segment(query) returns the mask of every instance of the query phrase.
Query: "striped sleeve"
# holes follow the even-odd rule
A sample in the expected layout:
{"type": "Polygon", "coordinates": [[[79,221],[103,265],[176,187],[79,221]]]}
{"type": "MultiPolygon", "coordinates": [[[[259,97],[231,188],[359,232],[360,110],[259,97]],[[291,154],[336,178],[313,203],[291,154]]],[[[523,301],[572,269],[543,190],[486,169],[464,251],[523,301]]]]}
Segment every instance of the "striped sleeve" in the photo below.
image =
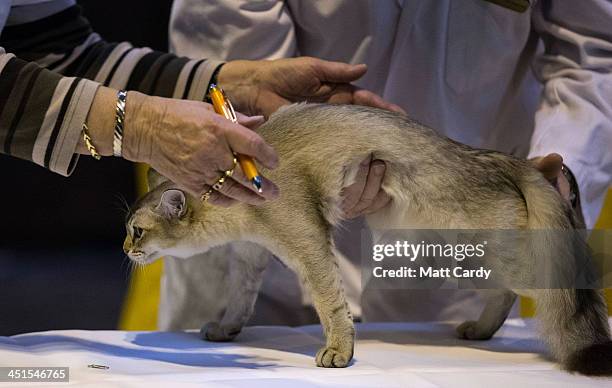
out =
{"type": "MultiPolygon", "coordinates": [[[[116,43],[106,42],[92,30],[86,19],[82,17],[80,7],[70,4],[67,8],[38,20],[21,23],[14,21],[5,27],[0,38],[0,74],[0,152],[32,161],[53,171],[66,176],[72,172],[76,163],[75,149],[97,88],[101,84],[117,89],[136,90],[146,94],[183,99],[203,100],[212,75],[221,62],[186,58],[145,48],[135,48],[128,42],[116,43]]],[[[29,14],[22,9],[20,14],[29,14]]]]}
{"type": "Polygon", "coordinates": [[[57,173],[67,176],[72,172],[78,158],[75,151],[80,135],[82,124],[85,120],[99,83],[77,77],[65,77],[45,69],[32,62],[27,62],[17,58],[12,54],[0,54],[0,151],[5,154],[32,161],[57,173]]]}
{"type": "MultiPolygon", "coordinates": [[[[85,78],[113,88],[139,91],[146,94],[167,97],[200,100],[204,99],[209,80],[220,62],[216,61],[186,58],[145,48],[137,48],[126,42],[118,43],[108,43],[93,31],[88,21],[82,16],[80,6],[72,5],[56,13],[36,21],[5,26],[0,39],[0,45],[23,60],[36,62],[44,67],[67,76],[85,78]]],[[[55,0],[55,2],[65,2],[65,0],[55,0]]],[[[40,6],[30,5],[35,8],[40,6]]]]}

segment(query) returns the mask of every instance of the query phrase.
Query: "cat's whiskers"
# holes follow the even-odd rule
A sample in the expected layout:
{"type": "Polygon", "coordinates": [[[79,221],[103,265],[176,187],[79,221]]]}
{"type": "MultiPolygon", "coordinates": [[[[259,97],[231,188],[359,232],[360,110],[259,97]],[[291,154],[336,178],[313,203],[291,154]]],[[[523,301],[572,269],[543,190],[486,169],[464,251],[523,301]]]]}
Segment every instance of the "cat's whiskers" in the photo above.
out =
{"type": "Polygon", "coordinates": [[[125,214],[126,220],[129,219],[132,214],[131,208],[130,208],[129,204],[126,199],[125,196],[120,193],[115,193],[115,199],[119,201],[119,205],[118,210],[122,211],[125,214]]]}
{"type": "Polygon", "coordinates": [[[124,255],[121,266],[121,270],[124,274],[125,278],[127,281],[131,272],[131,259],[126,255],[128,254],[124,254],[124,255]]]}

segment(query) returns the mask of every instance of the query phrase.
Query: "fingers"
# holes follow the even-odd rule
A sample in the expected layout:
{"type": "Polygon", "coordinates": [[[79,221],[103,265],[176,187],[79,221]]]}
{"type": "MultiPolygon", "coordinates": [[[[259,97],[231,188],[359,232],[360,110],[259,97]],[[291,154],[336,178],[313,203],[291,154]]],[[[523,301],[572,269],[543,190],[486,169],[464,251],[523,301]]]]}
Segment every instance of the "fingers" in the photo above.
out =
{"type": "Polygon", "coordinates": [[[556,184],[556,188],[557,190],[566,201],[571,204],[571,186],[569,182],[565,176],[564,177],[563,173],[559,173],[557,177],[556,184]]]}
{"type": "MultiPolygon", "coordinates": [[[[239,202],[243,202],[255,206],[263,204],[266,200],[275,199],[279,196],[279,191],[276,185],[267,179],[263,178],[263,193],[256,192],[245,177],[239,178],[235,176],[231,178],[227,178],[219,189],[212,192],[208,200],[211,204],[228,207],[239,202]]],[[[211,187],[206,187],[207,191],[211,187]]]]}
{"type": "Polygon", "coordinates": [[[257,112],[263,114],[266,118],[268,117],[281,107],[297,101],[303,101],[305,98],[290,99],[283,97],[278,94],[274,92],[275,93],[261,93],[260,96],[257,100],[256,106],[257,112]]]}
{"type": "Polygon", "coordinates": [[[309,99],[309,101],[316,102],[320,102],[332,104],[353,104],[353,92],[355,88],[352,84],[338,84],[324,83],[319,85],[318,89],[313,93],[309,99]]]}
{"type": "Polygon", "coordinates": [[[543,174],[546,179],[550,181],[554,181],[561,173],[563,163],[563,159],[560,155],[555,153],[552,153],[544,157],[539,157],[532,159],[532,161],[537,169],[543,174]]]}
{"type": "Polygon", "coordinates": [[[372,157],[370,154],[369,156],[360,163],[354,183],[342,189],[341,195],[343,199],[341,206],[342,211],[347,214],[355,207],[360,200],[365,187],[372,157]]]}
{"type": "MultiPolygon", "coordinates": [[[[374,160],[370,165],[370,167],[364,189],[359,202],[348,212],[347,216],[351,217],[355,217],[362,214],[372,206],[378,194],[381,190],[381,186],[386,169],[385,163],[380,160],[374,160]]],[[[384,202],[385,197],[378,199],[379,202],[384,202]]]]}
{"type": "Polygon", "coordinates": [[[254,186],[253,188],[252,182],[247,179],[240,167],[237,167],[232,177],[235,180],[241,184],[245,187],[251,190],[261,196],[267,200],[273,200],[279,198],[280,191],[278,187],[271,181],[264,176],[262,176],[262,192],[258,193],[254,186]]]}
{"type": "Polygon", "coordinates": [[[391,200],[391,198],[384,190],[380,190],[372,202],[367,208],[363,210],[362,214],[365,215],[374,213],[379,210],[383,208],[389,204],[391,200]]]}
{"type": "Polygon", "coordinates": [[[278,164],[278,156],[276,152],[271,146],[267,144],[261,136],[254,132],[238,124],[229,123],[225,132],[226,139],[231,149],[235,152],[254,157],[267,168],[274,169],[278,164]]]}
{"type": "Polygon", "coordinates": [[[248,116],[238,112],[236,112],[237,120],[238,118],[238,123],[245,127],[246,127],[254,131],[265,122],[265,120],[264,116],[248,116]]]}
{"type": "MultiPolygon", "coordinates": [[[[261,205],[267,200],[272,200],[278,198],[279,194],[279,189],[273,182],[262,176],[262,192],[260,193],[253,187],[251,182],[247,178],[242,171],[239,165],[235,165],[232,176],[226,178],[221,187],[211,193],[208,202],[217,205],[227,207],[239,202],[243,202],[252,205],[261,205]]],[[[210,186],[206,185],[204,192],[210,189],[210,186]]],[[[232,168],[229,166],[226,171],[232,168]]],[[[223,173],[219,172],[221,177],[223,173]]]]}
{"type": "Polygon", "coordinates": [[[381,97],[376,94],[364,89],[356,88],[353,94],[353,103],[359,105],[369,106],[373,107],[387,110],[395,112],[406,115],[406,111],[399,106],[395,104],[390,103],[386,101],[381,97]]]}
{"type": "Polygon", "coordinates": [[[207,202],[217,206],[225,207],[229,207],[238,203],[239,202],[234,199],[230,198],[218,192],[213,192],[207,202]]]}
{"type": "Polygon", "coordinates": [[[311,65],[322,82],[345,83],[350,83],[362,77],[367,71],[367,66],[364,64],[353,65],[340,62],[335,62],[316,59],[312,59],[312,65],[311,65]]]}
{"type": "Polygon", "coordinates": [[[218,190],[215,193],[217,197],[220,194],[232,199],[249,204],[254,205],[259,205],[265,202],[265,198],[259,195],[245,186],[231,178],[227,178],[218,190]]]}
{"type": "Polygon", "coordinates": [[[534,164],[535,168],[539,170],[547,180],[551,182],[564,199],[570,202],[571,190],[569,182],[562,172],[563,162],[563,158],[558,153],[552,153],[542,157],[537,157],[530,160],[534,164]]]}

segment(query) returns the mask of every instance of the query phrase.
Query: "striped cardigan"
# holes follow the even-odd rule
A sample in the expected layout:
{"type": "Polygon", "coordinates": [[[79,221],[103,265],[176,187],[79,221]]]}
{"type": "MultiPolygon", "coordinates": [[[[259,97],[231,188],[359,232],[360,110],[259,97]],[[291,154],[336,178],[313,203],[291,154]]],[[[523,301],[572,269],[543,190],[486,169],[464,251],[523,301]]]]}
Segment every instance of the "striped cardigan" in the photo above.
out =
{"type": "Polygon", "coordinates": [[[89,23],[81,14],[81,9],[71,0],[50,0],[40,4],[21,5],[10,9],[6,25],[0,36],[0,152],[30,161],[65,176],[73,172],[78,156],[75,151],[86,118],[99,85],[104,85],[117,89],[135,90],[152,95],[186,99],[203,100],[212,74],[220,62],[205,60],[193,60],[145,48],[136,48],[127,42],[109,43],[93,32],[89,23]],[[21,20],[16,22],[12,17],[15,12],[21,20]]]}

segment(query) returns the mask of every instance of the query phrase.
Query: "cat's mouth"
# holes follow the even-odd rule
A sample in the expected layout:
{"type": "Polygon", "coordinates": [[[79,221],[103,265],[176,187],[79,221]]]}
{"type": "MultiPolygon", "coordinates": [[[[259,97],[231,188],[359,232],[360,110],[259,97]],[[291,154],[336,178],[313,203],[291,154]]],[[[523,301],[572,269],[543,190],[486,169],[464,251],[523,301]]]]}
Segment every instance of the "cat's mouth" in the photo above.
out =
{"type": "Polygon", "coordinates": [[[158,258],[157,253],[157,251],[152,252],[148,253],[148,254],[142,251],[133,251],[128,253],[128,258],[129,256],[130,260],[134,261],[140,264],[149,264],[154,261],[158,258]]]}

